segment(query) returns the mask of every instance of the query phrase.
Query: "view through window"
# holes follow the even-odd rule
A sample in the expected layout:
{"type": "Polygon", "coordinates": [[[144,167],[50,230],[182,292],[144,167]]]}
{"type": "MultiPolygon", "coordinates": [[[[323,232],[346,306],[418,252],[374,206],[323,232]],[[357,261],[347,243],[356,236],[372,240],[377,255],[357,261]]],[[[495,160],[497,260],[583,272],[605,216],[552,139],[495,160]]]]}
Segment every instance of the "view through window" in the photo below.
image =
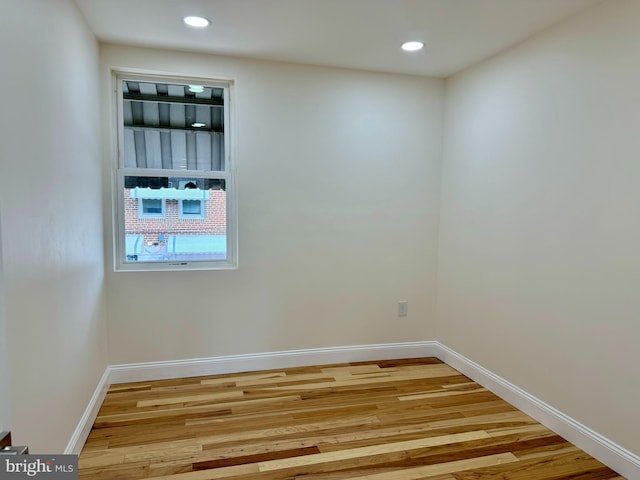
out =
{"type": "Polygon", "coordinates": [[[214,82],[201,84],[132,77],[118,79],[121,104],[119,119],[120,140],[118,174],[118,260],[116,268],[121,270],[203,268],[228,268],[235,265],[233,216],[229,215],[232,199],[230,192],[233,184],[231,175],[228,131],[229,113],[228,109],[229,85],[214,82]]]}

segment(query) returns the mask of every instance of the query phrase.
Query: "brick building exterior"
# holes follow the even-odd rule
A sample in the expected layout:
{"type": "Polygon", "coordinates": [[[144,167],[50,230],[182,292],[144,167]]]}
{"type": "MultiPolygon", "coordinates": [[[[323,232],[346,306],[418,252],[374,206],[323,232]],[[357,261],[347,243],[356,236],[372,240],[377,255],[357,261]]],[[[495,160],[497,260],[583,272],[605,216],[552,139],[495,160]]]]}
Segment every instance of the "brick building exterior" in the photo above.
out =
{"type": "Polygon", "coordinates": [[[222,190],[209,190],[209,199],[203,201],[204,207],[202,218],[183,218],[180,214],[180,200],[172,199],[165,199],[164,214],[163,218],[140,218],[140,199],[132,198],[130,189],[125,189],[124,193],[125,209],[125,227],[126,235],[143,235],[145,245],[164,245],[169,235],[226,235],[226,192],[222,190]]]}

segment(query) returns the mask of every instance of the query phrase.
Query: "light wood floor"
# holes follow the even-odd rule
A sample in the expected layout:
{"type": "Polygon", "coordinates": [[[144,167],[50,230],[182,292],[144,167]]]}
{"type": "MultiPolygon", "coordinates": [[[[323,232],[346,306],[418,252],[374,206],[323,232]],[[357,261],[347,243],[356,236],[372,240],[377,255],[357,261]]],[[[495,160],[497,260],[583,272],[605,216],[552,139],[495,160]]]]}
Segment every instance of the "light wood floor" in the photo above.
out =
{"type": "Polygon", "coordinates": [[[96,480],[116,479],[229,480],[332,480],[343,479],[390,480],[446,480],[623,479],[613,471],[452,368],[433,358],[358,363],[115,385],[111,387],[80,457],[80,478],[96,480]]]}

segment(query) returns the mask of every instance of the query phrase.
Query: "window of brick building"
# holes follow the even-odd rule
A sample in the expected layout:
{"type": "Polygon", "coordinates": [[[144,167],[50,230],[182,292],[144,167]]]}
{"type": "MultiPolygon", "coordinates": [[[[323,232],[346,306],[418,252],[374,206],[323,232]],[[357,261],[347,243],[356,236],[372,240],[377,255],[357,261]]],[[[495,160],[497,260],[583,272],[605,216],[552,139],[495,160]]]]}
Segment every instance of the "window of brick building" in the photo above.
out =
{"type": "Polygon", "coordinates": [[[237,262],[235,204],[230,132],[230,96],[232,85],[230,81],[152,77],[145,75],[114,74],[118,103],[118,158],[116,168],[116,196],[115,267],[118,271],[213,269],[235,268],[237,262]]]}
{"type": "Polygon", "coordinates": [[[165,202],[161,199],[141,199],[138,203],[138,218],[164,218],[165,214],[165,202]]]}
{"type": "Polygon", "coordinates": [[[204,218],[204,212],[202,202],[201,200],[181,200],[179,206],[179,212],[180,218],[204,218]]]}

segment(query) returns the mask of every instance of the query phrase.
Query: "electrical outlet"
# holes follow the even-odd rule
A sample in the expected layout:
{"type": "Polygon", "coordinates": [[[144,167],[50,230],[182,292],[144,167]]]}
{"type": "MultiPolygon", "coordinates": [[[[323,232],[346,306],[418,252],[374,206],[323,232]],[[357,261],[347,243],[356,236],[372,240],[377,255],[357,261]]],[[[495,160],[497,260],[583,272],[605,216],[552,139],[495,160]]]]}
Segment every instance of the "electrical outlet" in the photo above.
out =
{"type": "Polygon", "coordinates": [[[398,317],[403,317],[408,315],[408,301],[399,301],[398,304],[398,317]]]}

